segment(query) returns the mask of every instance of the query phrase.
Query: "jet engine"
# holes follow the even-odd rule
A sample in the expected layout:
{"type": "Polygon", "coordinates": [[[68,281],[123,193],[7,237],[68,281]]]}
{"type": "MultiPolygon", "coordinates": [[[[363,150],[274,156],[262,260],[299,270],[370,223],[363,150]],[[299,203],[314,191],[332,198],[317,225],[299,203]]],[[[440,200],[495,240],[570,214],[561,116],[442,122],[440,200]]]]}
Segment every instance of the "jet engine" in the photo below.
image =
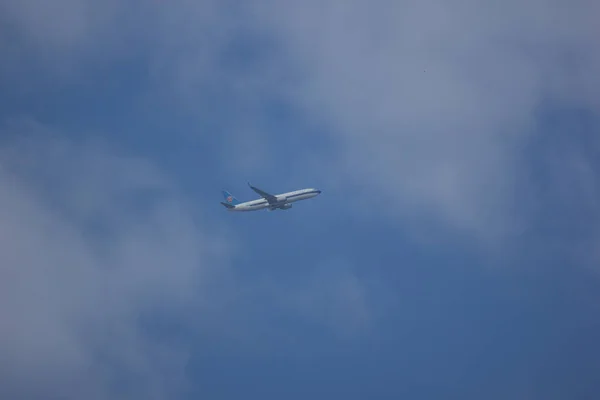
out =
{"type": "Polygon", "coordinates": [[[286,204],[285,204],[281,206],[281,209],[286,210],[292,208],[292,204],[288,204],[290,203],[286,204]]]}

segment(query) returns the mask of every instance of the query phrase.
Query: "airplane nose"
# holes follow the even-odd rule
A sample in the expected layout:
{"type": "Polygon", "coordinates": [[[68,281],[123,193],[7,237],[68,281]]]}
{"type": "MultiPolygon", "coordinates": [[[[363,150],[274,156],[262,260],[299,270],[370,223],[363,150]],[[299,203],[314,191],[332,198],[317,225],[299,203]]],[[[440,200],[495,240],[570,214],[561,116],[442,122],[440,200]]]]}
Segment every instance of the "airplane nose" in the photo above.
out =
{"type": "Polygon", "coordinates": [[[321,194],[322,191],[321,190],[317,190],[315,191],[319,194],[321,194]]]}

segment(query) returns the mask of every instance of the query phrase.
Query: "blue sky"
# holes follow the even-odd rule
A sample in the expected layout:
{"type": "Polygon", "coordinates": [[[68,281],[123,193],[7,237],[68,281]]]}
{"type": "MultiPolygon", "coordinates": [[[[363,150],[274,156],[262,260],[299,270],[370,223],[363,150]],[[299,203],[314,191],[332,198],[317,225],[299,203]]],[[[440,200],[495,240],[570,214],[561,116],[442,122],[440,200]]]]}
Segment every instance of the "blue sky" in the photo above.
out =
{"type": "Polygon", "coordinates": [[[592,1],[473,2],[347,1],[287,3],[264,0],[242,5],[215,1],[136,2],[65,0],[51,3],[9,0],[0,5],[0,182],[3,194],[0,198],[0,398],[120,399],[343,398],[584,399],[599,397],[600,223],[600,79],[599,5],[592,1]],[[246,181],[273,193],[315,186],[324,193],[285,212],[229,213],[220,205],[222,188],[243,200],[255,198],[246,181]]]}

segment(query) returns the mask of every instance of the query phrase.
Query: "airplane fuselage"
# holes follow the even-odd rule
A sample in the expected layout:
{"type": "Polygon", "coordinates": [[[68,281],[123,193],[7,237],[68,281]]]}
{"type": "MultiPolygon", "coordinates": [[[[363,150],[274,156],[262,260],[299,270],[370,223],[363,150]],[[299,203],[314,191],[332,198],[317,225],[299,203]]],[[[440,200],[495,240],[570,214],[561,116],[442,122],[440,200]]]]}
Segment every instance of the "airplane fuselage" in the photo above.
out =
{"type": "Polygon", "coordinates": [[[254,211],[266,209],[274,210],[277,209],[281,209],[285,210],[291,208],[293,203],[302,200],[310,199],[319,195],[322,191],[312,188],[308,188],[275,195],[277,202],[271,203],[264,198],[241,203],[238,204],[233,207],[226,209],[229,211],[254,211]]]}

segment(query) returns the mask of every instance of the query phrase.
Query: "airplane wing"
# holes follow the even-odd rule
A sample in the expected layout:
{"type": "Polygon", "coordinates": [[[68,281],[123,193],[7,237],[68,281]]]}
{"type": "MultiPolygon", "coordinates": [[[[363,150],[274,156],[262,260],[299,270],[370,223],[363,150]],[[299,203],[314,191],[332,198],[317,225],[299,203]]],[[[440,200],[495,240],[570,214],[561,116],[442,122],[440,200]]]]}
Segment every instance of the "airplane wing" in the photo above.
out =
{"type": "Polygon", "coordinates": [[[252,190],[253,190],[257,193],[262,197],[266,199],[269,204],[272,204],[277,203],[277,197],[259,189],[253,186],[249,183],[248,184],[252,190]]]}

